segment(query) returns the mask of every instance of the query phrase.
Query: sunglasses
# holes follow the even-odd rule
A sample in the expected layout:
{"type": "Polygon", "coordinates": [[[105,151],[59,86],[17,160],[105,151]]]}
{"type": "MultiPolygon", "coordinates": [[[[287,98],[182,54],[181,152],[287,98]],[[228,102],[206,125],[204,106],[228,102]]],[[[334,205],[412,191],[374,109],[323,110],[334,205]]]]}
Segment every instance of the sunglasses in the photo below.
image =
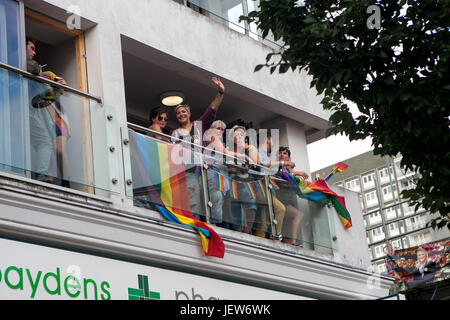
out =
{"type": "Polygon", "coordinates": [[[166,117],[158,116],[158,121],[166,121],[167,123],[168,119],[167,117],[166,117]]]}

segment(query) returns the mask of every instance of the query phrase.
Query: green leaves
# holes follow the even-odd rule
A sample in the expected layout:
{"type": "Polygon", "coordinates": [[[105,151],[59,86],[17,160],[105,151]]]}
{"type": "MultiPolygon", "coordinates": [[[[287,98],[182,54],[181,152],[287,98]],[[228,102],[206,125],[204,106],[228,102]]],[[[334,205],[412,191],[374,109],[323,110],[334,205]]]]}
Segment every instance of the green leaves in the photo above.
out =
{"type": "Polygon", "coordinates": [[[450,18],[448,1],[422,0],[408,1],[408,11],[401,8],[407,3],[402,0],[379,3],[382,17],[381,28],[368,30],[366,22],[369,17],[365,10],[373,1],[308,0],[306,6],[294,9],[294,0],[260,1],[260,10],[249,14],[249,21],[255,22],[265,38],[272,33],[276,39],[281,37],[286,45],[281,51],[269,54],[266,58],[266,63],[256,66],[255,72],[267,66],[272,74],[277,70],[282,74],[291,69],[304,69],[312,78],[311,86],[324,96],[322,102],[323,108],[334,111],[329,121],[331,126],[326,135],[343,133],[353,140],[370,136],[374,142],[374,152],[382,156],[402,154],[404,163],[409,168],[416,167],[422,175],[418,180],[416,188],[405,193],[410,200],[430,211],[440,213],[444,220],[435,222],[435,226],[441,226],[450,212],[450,120],[449,85],[450,73],[450,18]],[[355,102],[363,115],[354,120],[343,103],[344,99],[355,102]],[[275,54],[281,58],[273,62],[275,54]]]}

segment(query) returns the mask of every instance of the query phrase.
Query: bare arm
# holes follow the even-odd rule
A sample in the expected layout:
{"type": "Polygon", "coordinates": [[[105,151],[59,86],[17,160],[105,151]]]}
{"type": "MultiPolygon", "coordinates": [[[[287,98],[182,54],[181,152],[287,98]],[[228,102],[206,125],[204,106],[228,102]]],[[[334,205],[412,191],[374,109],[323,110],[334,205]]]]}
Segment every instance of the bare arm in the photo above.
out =
{"type": "Polygon", "coordinates": [[[218,88],[218,92],[216,96],[212,102],[211,101],[210,107],[215,111],[217,111],[221,104],[222,103],[225,90],[225,88],[223,84],[220,79],[216,77],[212,77],[211,79],[217,87],[218,88]]]}
{"type": "Polygon", "coordinates": [[[302,171],[292,171],[292,174],[297,177],[305,179],[308,179],[309,177],[310,176],[306,173],[302,171]]]}
{"type": "Polygon", "coordinates": [[[282,161],[276,161],[272,162],[268,162],[265,166],[271,168],[278,168],[283,165],[288,167],[293,168],[295,167],[295,163],[291,161],[284,161],[282,164],[282,161]]]}
{"type": "Polygon", "coordinates": [[[253,164],[263,165],[262,164],[261,156],[257,150],[255,146],[250,145],[248,150],[249,150],[248,154],[250,159],[250,163],[253,164]]]}

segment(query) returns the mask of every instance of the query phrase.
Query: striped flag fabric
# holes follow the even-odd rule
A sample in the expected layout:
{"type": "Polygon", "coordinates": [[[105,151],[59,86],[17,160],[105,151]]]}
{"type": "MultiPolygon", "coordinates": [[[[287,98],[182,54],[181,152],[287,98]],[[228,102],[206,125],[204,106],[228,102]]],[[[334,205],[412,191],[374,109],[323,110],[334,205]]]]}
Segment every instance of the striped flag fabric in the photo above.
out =
{"type": "Polygon", "coordinates": [[[218,172],[214,171],[215,188],[220,191],[225,192],[226,190],[224,176],[218,172]]]}
{"type": "Polygon", "coordinates": [[[238,198],[238,186],[236,181],[231,179],[229,179],[230,183],[230,195],[233,199],[237,200],[238,198]]]}
{"type": "Polygon", "coordinates": [[[266,194],[265,187],[263,181],[264,180],[259,180],[255,182],[256,186],[260,196],[262,199],[266,198],[266,194]]]}
{"type": "Polygon", "coordinates": [[[254,190],[251,182],[245,182],[244,185],[247,192],[251,200],[252,199],[256,199],[256,194],[254,190]]]}
{"type": "Polygon", "coordinates": [[[291,183],[291,185],[298,195],[313,201],[325,204],[329,203],[330,199],[343,225],[346,230],[352,226],[351,217],[346,207],[345,202],[345,197],[339,196],[328,187],[325,180],[321,179],[311,182],[301,179],[287,172],[282,172],[284,179],[291,183]]]}
{"type": "Polygon", "coordinates": [[[325,181],[328,181],[336,172],[340,172],[345,171],[348,167],[348,165],[342,162],[340,162],[335,165],[334,166],[332,171],[325,179],[325,181]]]}
{"type": "Polygon", "coordinates": [[[161,215],[171,222],[191,227],[197,231],[201,238],[201,244],[205,255],[223,258],[225,251],[225,246],[220,236],[211,228],[206,224],[195,218],[190,211],[190,204],[186,181],[186,168],[183,162],[177,161],[172,161],[172,154],[179,155],[179,145],[170,145],[157,142],[129,129],[130,148],[133,166],[137,172],[133,176],[133,185],[135,185],[135,177],[137,181],[137,185],[145,188],[149,198],[161,215]]]}
{"type": "Polygon", "coordinates": [[[272,184],[273,189],[277,191],[281,189],[280,188],[274,179],[270,176],[269,177],[269,182],[271,186],[272,184]]]}

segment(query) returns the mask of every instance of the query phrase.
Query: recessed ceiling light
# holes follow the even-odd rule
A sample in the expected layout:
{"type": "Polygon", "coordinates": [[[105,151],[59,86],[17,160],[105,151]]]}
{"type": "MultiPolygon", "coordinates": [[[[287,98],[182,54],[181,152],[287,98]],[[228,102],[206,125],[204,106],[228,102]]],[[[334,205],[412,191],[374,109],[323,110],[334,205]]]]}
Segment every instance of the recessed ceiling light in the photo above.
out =
{"type": "Polygon", "coordinates": [[[160,95],[160,99],[162,104],[166,106],[176,106],[184,102],[185,97],[183,93],[179,91],[169,91],[160,95]]]}

